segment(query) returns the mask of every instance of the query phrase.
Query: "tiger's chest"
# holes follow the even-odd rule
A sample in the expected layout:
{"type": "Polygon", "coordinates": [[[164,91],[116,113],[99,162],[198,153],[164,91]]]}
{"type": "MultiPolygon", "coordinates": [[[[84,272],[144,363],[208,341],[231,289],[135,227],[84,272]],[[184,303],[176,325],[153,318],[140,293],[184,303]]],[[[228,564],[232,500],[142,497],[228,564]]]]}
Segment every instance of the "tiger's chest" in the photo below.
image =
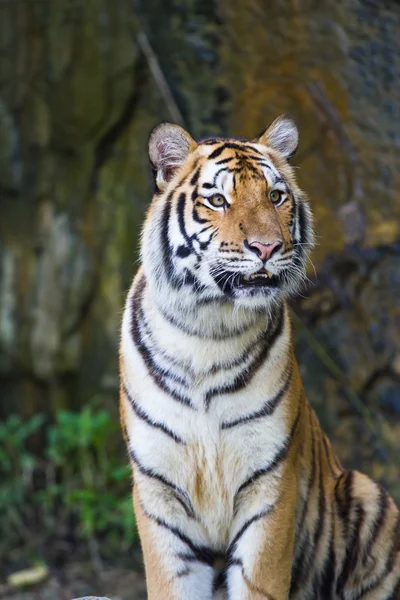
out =
{"type": "Polygon", "coordinates": [[[258,502],[275,498],[277,484],[265,485],[258,496],[254,491],[249,495],[242,491],[253,474],[265,468],[280,450],[285,436],[286,410],[284,404],[276,401],[282,388],[282,367],[287,363],[282,359],[288,343],[288,333],[283,329],[274,344],[265,335],[265,323],[257,324],[240,336],[232,337],[225,341],[207,341],[171,331],[157,313],[147,312],[146,326],[139,322],[137,309],[125,312],[122,335],[123,374],[126,395],[130,404],[126,412],[126,422],[137,473],[141,476],[140,486],[148,496],[155,498],[165,492],[170,499],[171,519],[176,517],[176,510],[182,511],[182,501],[196,517],[201,539],[217,548],[227,545],[233,522],[250,501],[255,509],[258,502]],[[266,409],[269,418],[262,417],[266,409]]]}
{"type": "MultiPolygon", "coordinates": [[[[161,430],[153,429],[137,418],[131,428],[131,437],[133,446],[137,446],[140,463],[152,468],[152,472],[161,475],[180,491],[180,495],[187,502],[194,514],[201,530],[201,538],[212,547],[219,549],[225,548],[229,541],[235,520],[241,512],[248,512],[248,502],[255,508],[258,503],[273,502],[277,492],[277,485],[270,485],[257,494],[253,491],[249,497],[240,491],[242,486],[253,474],[270,463],[281,441],[278,419],[265,422],[251,423],[225,429],[221,426],[223,423],[217,409],[188,416],[181,415],[179,432],[182,443],[178,443],[164,434],[161,430]]],[[[176,415],[174,421],[170,418],[169,422],[177,431],[179,419],[176,415]]],[[[236,400],[232,395],[230,399],[232,403],[236,400]]]]}

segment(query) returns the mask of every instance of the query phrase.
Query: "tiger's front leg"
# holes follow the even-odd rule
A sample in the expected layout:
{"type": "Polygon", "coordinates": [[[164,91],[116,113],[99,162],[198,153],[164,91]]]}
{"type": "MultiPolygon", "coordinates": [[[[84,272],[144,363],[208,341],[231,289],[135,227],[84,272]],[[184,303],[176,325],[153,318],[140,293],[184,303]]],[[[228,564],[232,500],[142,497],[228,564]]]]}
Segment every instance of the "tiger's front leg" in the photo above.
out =
{"type": "MultiPolygon", "coordinates": [[[[214,570],[212,565],[214,558],[208,548],[196,543],[187,535],[182,526],[177,526],[158,516],[145,511],[136,486],[134,492],[134,506],[144,559],[148,594],[148,600],[211,600],[213,596],[213,588],[214,570]]],[[[152,502],[148,502],[147,504],[151,506],[152,502]]]]}
{"type": "Polygon", "coordinates": [[[296,483],[285,480],[285,488],[274,505],[255,514],[245,522],[233,538],[228,554],[227,580],[228,600],[287,600],[289,596],[295,529],[296,483]]]}

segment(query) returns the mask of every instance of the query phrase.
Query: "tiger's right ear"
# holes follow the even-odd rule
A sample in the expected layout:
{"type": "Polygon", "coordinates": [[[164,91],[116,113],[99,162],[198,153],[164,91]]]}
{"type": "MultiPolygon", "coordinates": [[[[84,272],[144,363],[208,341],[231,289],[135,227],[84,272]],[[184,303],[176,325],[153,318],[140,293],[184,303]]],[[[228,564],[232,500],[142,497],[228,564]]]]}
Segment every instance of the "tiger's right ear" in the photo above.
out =
{"type": "Polygon", "coordinates": [[[191,152],[196,149],[197,144],[189,134],[180,126],[168,123],[162,123],[154,128],[150,135],[149,144],[149,156],[155,175],[155,182],[157,189],[161,192],[166,188],[167,184],[174,176],[176,172],[191,152]]]}

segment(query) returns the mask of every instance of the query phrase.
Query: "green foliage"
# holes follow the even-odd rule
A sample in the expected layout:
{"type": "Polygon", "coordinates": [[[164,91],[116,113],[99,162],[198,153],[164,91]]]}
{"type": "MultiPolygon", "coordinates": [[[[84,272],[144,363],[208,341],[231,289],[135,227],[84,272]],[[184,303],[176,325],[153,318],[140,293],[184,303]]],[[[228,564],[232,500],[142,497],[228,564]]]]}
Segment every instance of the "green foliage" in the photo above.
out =
{"type": "Polygon", "coordinates": [[[28,535],[25,524],[31,514],[30,493],[32,486],[34,472],[38,465],[38,459],[27,447],[27,441],[40,429],[44,422],[44,416],[36,415],[27,421],[23,421],[19,415],[11,415],[6,422],[0,424],[0,516],[0,552],[5,545],[15,544],[19,538],[27,539],[28,535]]]}
{"type": "Polygon", "coordinates": [[[87,405],[79,412],[61,411],[57,414],[55,422],[45,428],[45,419],[41,414],[24,421],[17,415],[10,416],[6,422],[0,425],[0,530],[0,554],[5,553],[20,543],[31,544],[33,524],[39,525],[43,536],[57,534],[57,530],[71,515],[78,516],[81,538],[86,539],[105,539],[110,549],[127,550],[134,540],[136,533],[130,490],[130,467],[123,465],[124,460],[115,443],[118,425],[106,410],[87,405]],[[35,436],[45,440],[44,450],[39,455],[33,451],[35,436]]]}

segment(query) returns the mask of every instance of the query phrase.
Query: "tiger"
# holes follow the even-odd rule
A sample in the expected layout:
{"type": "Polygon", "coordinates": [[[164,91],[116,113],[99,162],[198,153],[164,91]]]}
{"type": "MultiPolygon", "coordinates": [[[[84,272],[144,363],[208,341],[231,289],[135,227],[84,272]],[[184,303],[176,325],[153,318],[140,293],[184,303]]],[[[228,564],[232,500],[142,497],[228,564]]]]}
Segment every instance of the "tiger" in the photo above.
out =
{"type": "Polygon", "coordinates": [[[400,600],[400,517],[398,508],[385,489],[360,472],[343,468],[305,395],[295,355],[287,300],[302,286],[314,240],[314,225],[308,197],[299,187],[290,159],[297,150],[299,134],[294,118],[283,114],[253,140],[213,137],[195,141],[182,127],[168,123],[158,124],[149,137],[149,156],[154,176],[154,195],[142,230],[140,266],[127,297],[123,314],[120,343],[120,411],[122,427],[133,475],[133,502],[143,554],[149,600],[400,600]]]}

